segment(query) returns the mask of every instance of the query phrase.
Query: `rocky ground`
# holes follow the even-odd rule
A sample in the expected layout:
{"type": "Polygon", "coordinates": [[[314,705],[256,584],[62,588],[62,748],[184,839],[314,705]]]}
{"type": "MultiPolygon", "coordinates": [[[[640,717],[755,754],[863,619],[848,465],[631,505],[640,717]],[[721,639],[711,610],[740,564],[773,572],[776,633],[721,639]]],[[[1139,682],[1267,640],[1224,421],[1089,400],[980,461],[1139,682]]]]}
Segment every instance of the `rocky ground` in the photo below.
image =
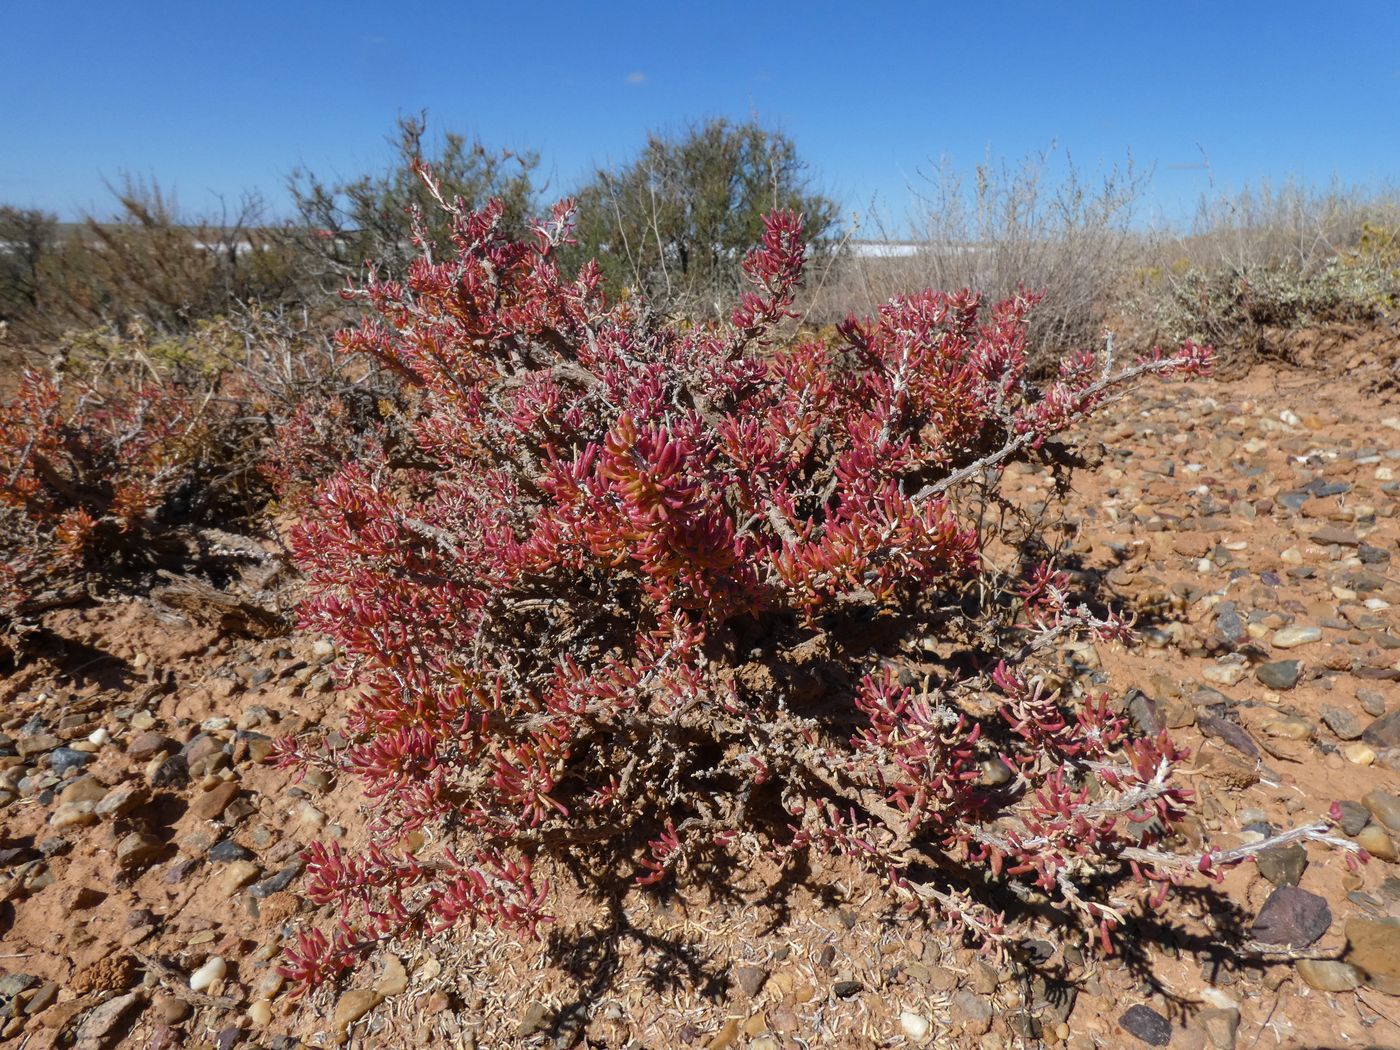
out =
{"type": "MultiPolygon", "coordinates": [[[[1373,859],[1355,867],[1345,849],[1317,844],[1283,846],[1176,896],[1158,923],[1138,926],[1111,960],[1032,942],[1023,961],[998,967],[885,910],[859,872],[825,871],[795,889],[758,862],[723,887],[663,897],[638,893],[605,918],[567,911],[542,943],[522,946],[483,931],[401,948],[348,988],[293,1003],[274,968],[292,929],[315,912],[295,896],[301,846],[319,836],[358,844],[362,820],[354,790],[311,778],[298,784],[262,763],[274,737],[339,717],[326,644],[294,634],[262,640],[146,599],[50,611],[32,658],[0,685],[0,1041],[22,1047],[362,1045],[785,1048],[829,1046],[1067,1047],[1400,1047],[1400,580],[1392,563],[1400,536],[1400,407],[1381,386],[1394,337],[1342,346],[1314,368],[1258,368],[1243,378],[1153,387],[1105,412],[1087,436],[1105,448],[1097,471],[1077,475],[1072,542],[1082,579],[1139,616],[1140,642],[1131,650],[1079,648],[1065,654],[1067,674],[1087,687],[1106,682],[1145,729],[1166,725],[1194,752],[1184,774],[1202,801],[1185,837],[1219,850],[1341,811],[1339,835],[1363,847],[1373,859]]],[[[1014,467],[1007,486],[1029,501],[1048,491],[1046,474],[1014,467]]]]}

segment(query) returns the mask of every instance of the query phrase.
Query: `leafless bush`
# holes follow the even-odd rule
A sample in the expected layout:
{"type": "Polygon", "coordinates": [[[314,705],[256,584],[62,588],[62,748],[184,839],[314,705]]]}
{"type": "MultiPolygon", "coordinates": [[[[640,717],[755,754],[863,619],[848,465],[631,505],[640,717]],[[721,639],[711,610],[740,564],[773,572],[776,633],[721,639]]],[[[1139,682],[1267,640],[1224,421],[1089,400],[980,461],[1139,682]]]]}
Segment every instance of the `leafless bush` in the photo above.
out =
{"type": "Polygon", "coordinates": [[[253,193],[211,215],[191,215],[181,210],[174,196],[152,180],[129,178],[112,188],[116,206],[108,216],[91,215],[65,230],[43,215],[8,209],[6,228],[21,235],[4,237],[8,295],[4,295],[4,317],[30,342],[56,341],[72,330],[139,328],[158,335],[189,333],[200,323],[253,300],[272,303],[299,299],[302,288],[296,249],[268,217],[262,200],[253,193]]]}
{"type": "Polygon", "coordinates": [[[1118,284],[1144,254],[1146,237],[1133,226],[1150,177],[1129,161],[1093,181],[1081,174],[1067,155],[1060,161],[1052,151],[1030,157],[1017,166],[990,160],[977,166],[969,179],[946,162],[938,164],[914,190],[918,202],[909,238],[893,235],[888,224],[876,215],[868,225],[879,242],[899,242],[903,252],[873,258],[851,251],[829,292],[813,304],[812,319],[831,319],[830,303],[857,301],[871,309],[894,294],[921,287],[949,289],[978,288],[992,300],[1016,294],[1022,289],[1045,292],[1045,298],[1031,321],[1031,341],[1043,361],[1098,343],[1105,311],[1118,284]]]}

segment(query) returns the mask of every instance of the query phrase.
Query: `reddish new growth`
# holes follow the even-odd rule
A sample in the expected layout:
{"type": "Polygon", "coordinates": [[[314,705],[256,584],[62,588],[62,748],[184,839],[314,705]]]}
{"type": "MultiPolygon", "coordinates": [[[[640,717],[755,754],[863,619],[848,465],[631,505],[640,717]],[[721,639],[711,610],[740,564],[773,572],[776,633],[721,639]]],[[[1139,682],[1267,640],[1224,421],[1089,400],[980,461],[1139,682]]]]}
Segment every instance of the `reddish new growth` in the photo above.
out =
{"type": "Polygon", "coordinates": [[[887,880],[894,900],[941,913],[993,945],[1006,935],[1001,904],[1034,887],[1107,935],[1130,902],[1113,895],[1116,874],[1151,885],[1155,896],[1204,862],[1159,847],[1188,800],[1171,778],[1179,754],[1165,737],[1135,740],[1105,699],[1046,689],[1035,662],[1072,635],[1121,638],[1126,628],[1073,602],[1062,574],[1029,565],[1023,580],[997,578],[982,556],[996,529],[961,505],[961,488],[989,493],[1006,461],[1031,455],[1136,376],[1203,371],[1210,352],[1193,345],[1124,367],[1083,352],[1042,387],[1026,377],[1026,296],[983,308],[975,294],[925,292],[890,302],[872,320],[847,319],[835,341],[787,344],[778,334],[803,271],[802,219],[775,213],[744,268],[752,287],[724,327],[662,321],[634,302],[607,303],[592,264],[572,279],[559,274],[555,251],[569,237],[570,207],[562,204],[526,243],[506,237],[494,204],[476,213],[454,209],[451,250],[425,249],[404,283],[371,279],[359,293],[376,315],[341,342],[394,368],[416,389],[413,468],[373,458],[347,465],[323,487],[293,543],[311,586],[305,624],[336,639],[355,695],[347,745],[284,741],[285,763],[323,762],[360,779],[375,805],[375,848],[351,858],[333,844],[308,853],[309,896],[343,911],[334,935],[303,934],[287,972],[309,985],[347,969],[382,939],[484,920],[528,935],[549,918],[548,856],[651,884],[765,852],[851,853],[887,880]],[[920,688],[903,668],[922,642],[964,639],[987,648],[920,688]]]}

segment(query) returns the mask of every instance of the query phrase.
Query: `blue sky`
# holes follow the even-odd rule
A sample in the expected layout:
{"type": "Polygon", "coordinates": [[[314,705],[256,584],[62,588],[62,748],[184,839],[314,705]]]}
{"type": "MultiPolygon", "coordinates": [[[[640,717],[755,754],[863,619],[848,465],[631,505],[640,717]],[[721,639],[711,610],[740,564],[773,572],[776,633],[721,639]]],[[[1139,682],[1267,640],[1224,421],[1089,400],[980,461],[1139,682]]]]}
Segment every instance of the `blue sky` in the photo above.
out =
{"type": "Polygon", "coordinates": [[[905,212],[911,183],[940,155],[965,170],[990,152],[1013,160],[1056,143],[1089,172],[1132,157],[1155,168],[1151,200],[1166,216],[1183,215],[1203,189],[1230,189],[1260,178],[1378,185],[1400,175],[1400,2],[1025,2],[1001,4],[805,3],[502,3],[285,0],[278,2],[5,0],[0,56],[7,96],[0,110],[0,201],[43,207],[69,217],[107,204],[103,183],[127,172],[158,177],[191,210],[254,187],[283,209],[285,174],[298,163],[324,174],[353,175],[383,163],[395,115],[427,108],[433,125],[477,133],[489,145],[540,150],[553,194],[567,192],[595,166],[631,156],[649,128],[676,129],[695,117],[752,115],[794,137],[820,187],[850,210],[865,212],[874,197],[891,216],[905,212]]]}

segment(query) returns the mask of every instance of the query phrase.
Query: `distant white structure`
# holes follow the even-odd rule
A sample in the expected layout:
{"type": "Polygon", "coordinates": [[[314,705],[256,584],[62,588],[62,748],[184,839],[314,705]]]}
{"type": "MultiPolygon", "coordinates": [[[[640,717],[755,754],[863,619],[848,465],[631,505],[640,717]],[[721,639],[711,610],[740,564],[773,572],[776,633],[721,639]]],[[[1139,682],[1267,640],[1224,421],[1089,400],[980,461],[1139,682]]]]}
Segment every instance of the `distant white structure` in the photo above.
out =
{"type": "Polygon", "coordinates": [[[912,257],[919,253],[922,245],[911,241],[893,241],[853,240],[847,243],[851,254],[859,258],[891,258],[912,257]]]}

